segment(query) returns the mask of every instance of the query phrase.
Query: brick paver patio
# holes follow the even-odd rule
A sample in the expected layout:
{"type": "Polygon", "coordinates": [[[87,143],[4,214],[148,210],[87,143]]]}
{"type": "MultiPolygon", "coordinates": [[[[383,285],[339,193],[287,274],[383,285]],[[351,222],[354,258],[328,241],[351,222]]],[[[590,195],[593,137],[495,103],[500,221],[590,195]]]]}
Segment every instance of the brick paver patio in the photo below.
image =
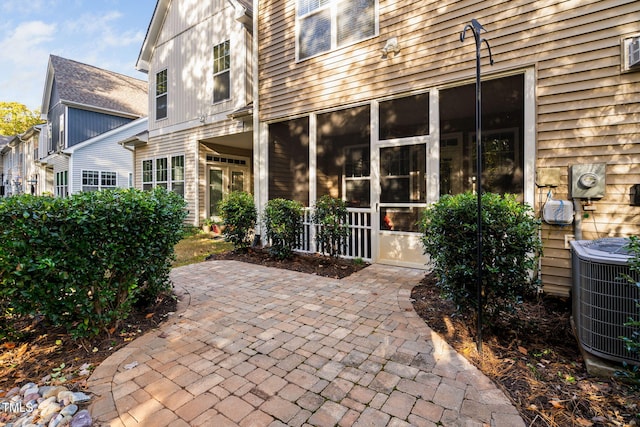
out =
{"type": "Polygon", "coordinates": [[[128,426],[420,426],[524,426],[524,422],[506,396],[486,377],[430,330],[414,311],[410,301],[411,288],[424,276],[425,271],[374,264],[345,279],[339,280],[233,261],[210,261],[173,269],[172,278],[181,299],[178,311],[160,329],[142,336],[104,361],[94,372],[89,381],[89,389],[95,396],[90,410],[97,426],[128,426]]]}

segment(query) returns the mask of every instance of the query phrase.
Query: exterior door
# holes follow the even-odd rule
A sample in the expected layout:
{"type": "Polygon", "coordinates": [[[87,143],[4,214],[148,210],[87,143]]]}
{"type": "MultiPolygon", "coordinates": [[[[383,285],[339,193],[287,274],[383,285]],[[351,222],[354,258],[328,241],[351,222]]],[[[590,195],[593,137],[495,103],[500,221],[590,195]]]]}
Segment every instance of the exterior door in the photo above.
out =
{"type": "Polygon", "coordinates": [[[218,206],[220,202],[229,192],[236,191],[247,191],[248,177],[248,170],[232,166],[214,166],[209,169],[208,184],[208,210],[209,216],[219,216],[220,212],[218,206]]]}
{"type": "Polygon", "coordinates": [[[427,143],[422,143],[401,145],[382,145],[377,149],[379,182],[376,209],[378,228],[378,262],[417,267],[426,267],[427,259],[423,253],[418,224],[427,202],[427,143]]]}
{"type": "Polygon", "coordinates": [[[222,200],[223,196],[223,170],[219,168],[213,168],[209,170],[209,216],[215,216],[219,215],[218,204],[222,200]]]}

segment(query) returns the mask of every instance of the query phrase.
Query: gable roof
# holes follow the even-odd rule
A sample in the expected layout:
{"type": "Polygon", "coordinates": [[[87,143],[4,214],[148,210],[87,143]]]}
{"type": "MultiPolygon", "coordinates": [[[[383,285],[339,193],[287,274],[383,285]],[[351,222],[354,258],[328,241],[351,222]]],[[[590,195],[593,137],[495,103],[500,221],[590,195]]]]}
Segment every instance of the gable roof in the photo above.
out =
{"type": "Polygon", "coordinates": [[[127,76],[114,72],[50,54],[41,110],[45,118],[49,109],[54,85],[61,102],[81,108],[94,110],[127,117],[139,117],[148,115],[148,85],[146,81],[127,76]]]}
{"type": "Polygon", "coordinates": [[[10,141],[15,137],[13,136],[8,136],[0,135],[0,150],[1,150],[6,146],[7,146],[10,141]]]}
{"type": "MultiPolygon", "coordinates": [[[[135,68],[140,71],[145,72],[149,72],[149,64],[154,48],[159,36],[172,0],[158,0],[157,2],[142,45],[135,68]]],[[[253,7],[252,0],[227,0],[235,9],[235,19],[246,27],[250,32],[252,28],[253,7]]]]}

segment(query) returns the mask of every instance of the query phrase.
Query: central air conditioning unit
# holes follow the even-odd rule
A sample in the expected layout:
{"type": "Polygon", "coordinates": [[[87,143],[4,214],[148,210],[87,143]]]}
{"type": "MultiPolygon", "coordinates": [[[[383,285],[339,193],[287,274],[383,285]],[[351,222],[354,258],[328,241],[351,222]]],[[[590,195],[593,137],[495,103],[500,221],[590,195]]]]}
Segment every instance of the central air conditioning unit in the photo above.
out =
{"type": "MultiPolygon", "coordinates": [[[[573,285],[572,294],[573,314],[578,340],[584,350],[594,355],[608,360],[633,364],[640,364],[640,354],[629,352],[620,337],[632,337],[635,328],[623,325],[631,318],[637,319],[640,312],[637,304],[640,299],[640,289],[627,278],[632,274],[628,262],[630,258],[626,246],[630,240],[626,238],[603,238],[605,239],[571,241],[573,285]]],[[[640,279],[635,273],[633,278],[636,282],[640,279]]]]}

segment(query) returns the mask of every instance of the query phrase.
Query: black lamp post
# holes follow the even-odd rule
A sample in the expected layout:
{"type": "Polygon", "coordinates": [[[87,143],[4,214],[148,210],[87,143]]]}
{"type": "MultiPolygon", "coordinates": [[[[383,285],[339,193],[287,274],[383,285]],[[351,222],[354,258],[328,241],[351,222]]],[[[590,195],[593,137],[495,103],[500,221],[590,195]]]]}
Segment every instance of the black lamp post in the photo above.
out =
{"type": "Polygon", "coordinates": [[[482,273],[482,251],[482,174],[482,158],[481,135],[481,59],[480,54],[482,42],[486,44],[489,55],[490,65],[493,65],[493,61],[490,46],[487,40],[482,38],[480,32],[485,29],[476,19],[472,19],[470,24],[466,25],[460,35],[460,41],[464,42],[466,31],[470,29],[474,36],[476,48],[476,107],[475,111],[476,155],[476,180],[477,202],[477,272],[476,276],[477,298],[477,347],[479,352],[482,353],[482,286],[483,282],[482,273]]]}

